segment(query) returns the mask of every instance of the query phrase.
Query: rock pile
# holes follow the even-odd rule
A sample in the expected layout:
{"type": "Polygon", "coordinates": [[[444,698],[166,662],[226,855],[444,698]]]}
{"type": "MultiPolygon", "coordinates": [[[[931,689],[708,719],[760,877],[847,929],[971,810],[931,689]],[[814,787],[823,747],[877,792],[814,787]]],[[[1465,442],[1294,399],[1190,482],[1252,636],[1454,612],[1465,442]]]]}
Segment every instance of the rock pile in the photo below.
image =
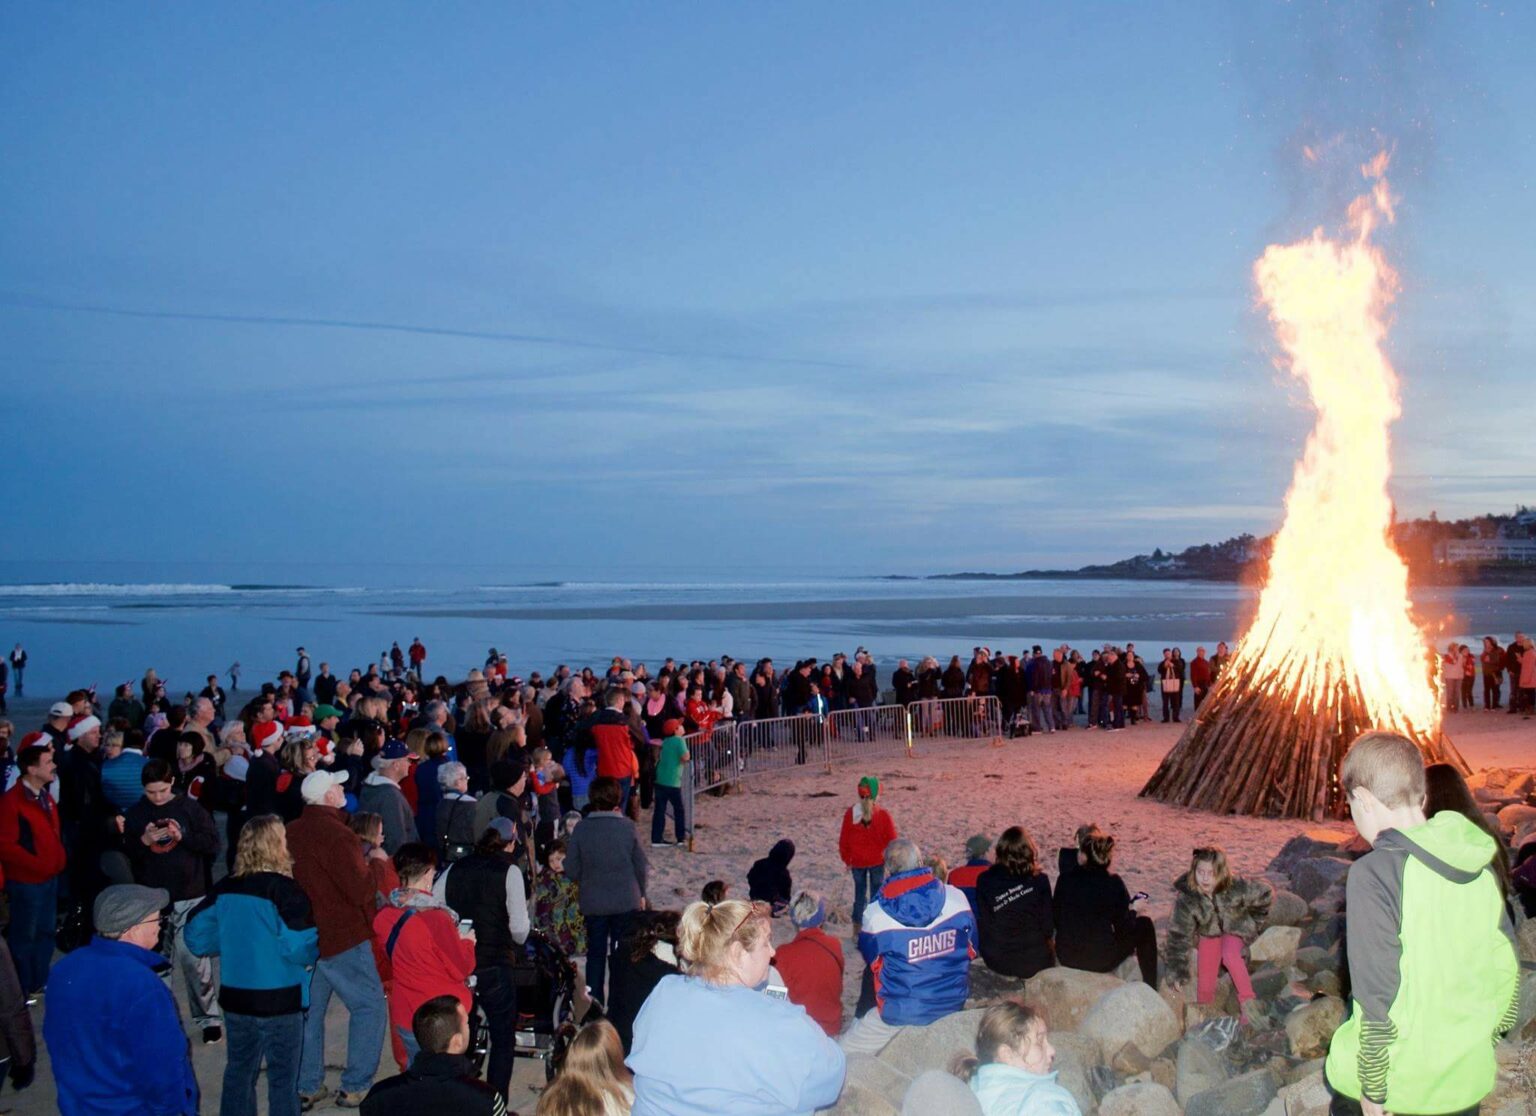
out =
{"type": "MultiPolygon", "coordinates": [[[[1356,837],[1319,829],[1298,835],[1285,845],[1264,873],[1277,889],[1268,924],[1250,949],[1250,970],[1261,1011],[1249,1023],[1241,1020],[1230,978],[1223,973],[1214,1005],[1193,1004],[1193,990],[1152,989],[1139,982],[1133,961],[1111,975],[1054,967],[1025,982],[995,975],[978,962],[972,969],[972,996],[966,1010],[927,1027],[908,1029],[877,1057],[853,1056],[835,1116],[898,1116],[913,1079],[926,1071],[943,1070],[955,1055],[970,1052],[985,1007],[1006,997],[1020,997],[1046,1014],[1060,1083],[1074,1095],[1085,1116],[1327,1116],[1329,1102],[1321,1070],[1330,1039],[1346,1015],[1347,976],[1343,959],[1344,882],[1352,860],[1366,850],[1356,837]]],[[[1518,1078],[1527,1070],[1518,1035],[1501,1044],[1499,1088],[1482,1109],[1495,1115],[1527,1111],[1518,1078]]],[[[1536,963],[1536,921],[1522,926],[1520,958],[1536,963]]],[[[1536,1013],[1536,973],[1528,973],[1527,1014],[1536,1013]]]]}

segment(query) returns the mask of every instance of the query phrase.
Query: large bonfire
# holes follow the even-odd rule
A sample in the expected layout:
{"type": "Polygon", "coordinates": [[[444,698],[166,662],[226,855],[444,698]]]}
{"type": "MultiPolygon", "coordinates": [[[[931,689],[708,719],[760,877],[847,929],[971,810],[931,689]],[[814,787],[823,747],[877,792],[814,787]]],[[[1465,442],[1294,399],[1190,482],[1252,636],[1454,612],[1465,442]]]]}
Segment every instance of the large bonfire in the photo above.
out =
{"type": "Polygon", "coordinates": [[[1370,238],[1378,223],[1394,219],[1384,153],[1360,169],[1371,187],[1350,206],[1348,235],[1330,239],[1320,230],[1299,243],[1269,246],[1254,266],[1255,279],[1284,354],[1283,365],[1307,386],[1318,416],[1287,495],[1285,521],[1276,537],[1256,617],[1191,724],[1141,794],[1214,812],[1317,819],[1342,815],[1337,768],[1351,741],[1367,728],[1392,728],[1418,742],[1429,761],[1463,762],[1441,731],[1434,653],[1410,616],[1406,566],[1391,544],[1389,425],[1400,415],[1397,376],[1381,348],[1398,279],[1370,238]]]}

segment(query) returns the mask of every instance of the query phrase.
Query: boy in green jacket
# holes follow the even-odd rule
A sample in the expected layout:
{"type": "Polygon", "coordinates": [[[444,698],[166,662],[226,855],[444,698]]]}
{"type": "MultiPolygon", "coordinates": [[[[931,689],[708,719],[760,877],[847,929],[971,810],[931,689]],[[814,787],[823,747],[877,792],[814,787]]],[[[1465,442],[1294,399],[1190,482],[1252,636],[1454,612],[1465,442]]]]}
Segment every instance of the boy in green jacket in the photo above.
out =
{"type": "Polygon", "coordinates": [[[1446,810],[1426,820],[1424,763],[1418,747],[1400,734],[1376,731],[1361,735],[1342,763],[1340,777],[1357,829],[1374,848],[1351,867],[1346,884],[1347,942],[1353,1001],[1348,1019],[1333,1036],[1325,1073],[1334,1094],[1333,1114],[1440,1116],[1473,1112],[1496,1083],[1495,1042],[1517,1022],[1519,1005],[1518,964],[1504,896],[1491,865],[1496,850],[1494,840],[1460,813],[1446,810]]]}

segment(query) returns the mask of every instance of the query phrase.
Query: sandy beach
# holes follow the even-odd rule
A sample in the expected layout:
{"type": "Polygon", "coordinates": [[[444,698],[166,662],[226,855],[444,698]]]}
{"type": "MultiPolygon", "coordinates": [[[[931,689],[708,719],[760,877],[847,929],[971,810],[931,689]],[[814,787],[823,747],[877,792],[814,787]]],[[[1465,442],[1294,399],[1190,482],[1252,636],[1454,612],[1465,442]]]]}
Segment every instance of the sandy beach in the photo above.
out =
{"type": "MultiPolygon", "coordinates": [[[[972,740],[925,741],[913,754],[833,771],[809,770],[766,779],[729,796],[701,796],[696,806],[696,850],[653,849],[649,896],[655,907],[682,907],[712,878],[727,880],[735,896],[745,896],[748,866],[782,836],[795,840],[798,852],[791,866],[796,885],[826,893],[834,933],[843,937],[849,958],[844,1003],[853,1007],[861,968],[847,930],[852,886],[836,852],[839,822],[861,774],[881,778],[881,803],[891,811],[902,834],[958,864],[966,837],[979,831],[993,838],[1011,824],[1023,824],[1034,836],[1053,877],[1055,848],[1070,842],[1077,825],[1094,820],[1119,838],[1116,867],[1131,890],[1148,892],[1147,912],[1163,927],[1172,908],[1172,882],[1186,867],[1194,845],[1221,844],[1239,873],[1260,873],[1288,838],[1311,827],[1352,834],[1349,823],[1309,823],[1207,815],[1137,798],[1139,789],[1176,738],[1181,726],[1152,723],[1116,732],[1077,730],[1008,741],[999,747],[972,740]]],[[[1473,769],[1536,763],[1536,721],[1473,710],[1449,717],[1448,731],[1473,769]]],[[[45,1053],[33,1088],[3,1099],[23,1116],[57,1110],[45,1053]]],[[[224,1053],[192,1043],[205,1111],[216,1111],[224,1053]]],[[[522,1062],[513,1086],[513,1107],[529,1111],[540,1075],[532,1062],[522,1062]]],[[[12,718],[23,732],[41,718],[42,701],[12,702],[12,718]]],[[[339,1059],[346,1017],[334,1008],[328,1021],[332,1063],[339,1059]]],[[[785,919],[775,925],[775,941],[787,940],[794,931],[785,919]]],[[[32,1010],[40,1031],[46,1001],[32,1010]]],[[[386,1059],[380,1075],[393,1072],[386,1059]]]]}

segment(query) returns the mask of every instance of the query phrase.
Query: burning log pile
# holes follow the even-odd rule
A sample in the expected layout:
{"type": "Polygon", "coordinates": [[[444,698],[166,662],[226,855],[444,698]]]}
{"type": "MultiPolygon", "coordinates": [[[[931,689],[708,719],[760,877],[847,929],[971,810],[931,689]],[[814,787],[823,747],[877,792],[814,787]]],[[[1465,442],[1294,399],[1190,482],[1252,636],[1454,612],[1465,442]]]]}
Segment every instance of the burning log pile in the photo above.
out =
{"type": "Polygon", "coordinates": [[[1284,353],[1281,366],[1305,383],[1318,414],[1286,499],[1286,517],[1275,543],[1256,618],[1192,723],[1141,793],[1163,801],[1220,812],[1317,819],[1342,816],[1345,806],[1336,784],[1339,764],[1353,739],[1369,727],[1395,730],[1418,742],[1429,762],[1465,763],[1441,732],[1435,657],[1410,615],[1406,567],[1389,540],[1392,506],[1387,487],[1391,467],[1388,427],[1400,414],[1397,377],[1381,347],[1397,277],[1369,238],[1377,223],[1393,219],[1384,153],[1360,170],[1372,187],[1349,207],[1350,236],[1331,240],[1320,230],[1296,244],[1270,246],[1255,266],[1255,278],[1284,353]]]}

